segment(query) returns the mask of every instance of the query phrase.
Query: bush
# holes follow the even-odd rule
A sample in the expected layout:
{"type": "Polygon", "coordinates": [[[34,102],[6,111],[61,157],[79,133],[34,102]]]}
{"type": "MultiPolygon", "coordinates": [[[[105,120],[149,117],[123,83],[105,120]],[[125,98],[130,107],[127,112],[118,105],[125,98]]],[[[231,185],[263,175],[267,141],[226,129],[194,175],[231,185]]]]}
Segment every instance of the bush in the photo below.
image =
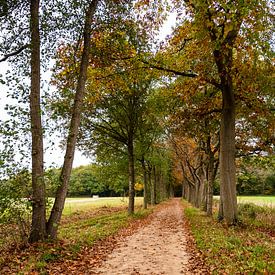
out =
{"type": "Polygon", "coordinates": [[[238,208],[239,216],[251,218],[249,219],[255,219],[257,215],[257,213],[261,212],[261,207],[258,206],[254,204],[250,203],[247,203],[243,204],[238,204],[238,208]]]}
{"type": "Polygon", "coordinates": [[[265,207],[256,205],[252,203],[243,203],[239,204],[238,205],[238,216],[240,221],[249,225],[254,225],[267,227],[271,228],[274,227],[275,221],[275,209],[270,207],[265,207]]]}
{"type": "Polygon", "coordinates": [[[30,196],[31,188],[31,177],[28,171],[24,170],[8,180],[4,180],[0,181],[0,224],[8,226],[12,226],[13,233],[12,236],[14,240],[27,241],[28,236],[30,227],[30,203],[27,198],[30,196]]]}
{"type": "Polygon", "coordinates": [[[23,199],[14,200],[12,199],[4,199],[6,200],[1,199],[0,202],[0,223],[10,225],[16,225],[17,232],[13,232],[12,236],[13,234],[14,239],[18,238],[21,240],[19,241],[27,242],[28,237],[30,229],[30,210],[27,201],[23,199]]]}

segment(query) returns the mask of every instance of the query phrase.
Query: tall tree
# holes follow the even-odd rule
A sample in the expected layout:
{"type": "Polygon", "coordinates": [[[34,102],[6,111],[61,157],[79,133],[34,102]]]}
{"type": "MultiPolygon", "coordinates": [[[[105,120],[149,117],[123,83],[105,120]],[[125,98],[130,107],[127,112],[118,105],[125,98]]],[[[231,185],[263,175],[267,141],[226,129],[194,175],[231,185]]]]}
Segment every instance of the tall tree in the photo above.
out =
{"type": "MultiPolygon", "coordinates": [[[[151,83],[150,77],[143,75],[139,64],[134,57],[137,52],[141,51],[144,46],[143,37],[139,37],[139,28],[135,25],[133,20],[125,19],[124,25],[118,25],[112,29],[98,30],[92,42],[93,46],[92,54],[90,64],[88,89],[89,91],[85,99],[85,113],[82,125],[83,130],[80,135],[80,138],[85,137],[89,144],[91,140],[91,132],[93,131],[94,137],[98,137],[97,142],[101,143],[102,141],[106,143],[111,139],[110,143],[118,142],[126,146],[128,158],[129,184],[129,214],[134,211],[135,159],[134,154],[134,145],[139,123],[142,118],[144,106],[144,97],[151,83]],[[102,140],[101,136],[105,136],[102,140]]],[[[57,83],[62,83],[63,71],[56,76],[57,83]]],[[[64,99],[63,103],[68,101],[67,95],[62,95],[64,99]]],[[[61,61],[64,56],[61,51],[61,61]]],[[[80,139],[80,145],[84,141],[80,139]]],[[[67,85],[72,85],[68,81],[67,85]]]]}
{"type": "Polygon", "coordinates": [[[122,83],[120,77],[115,77],[112,81],[109,77],[108,84],[112,89],[108,91],[104,89],[106,94],[101,99],[97,106],[96,110],[89,113],[89,108],[85,114],[85,119],[83,122],[83,129],[87,134],[82,133],[86,138],[86,143],[94,142],[96,137],[99,144],[103,141],[105,145],[114,147],[114,141],[120,143],[123,147],[117,146],[117,150],[122,151],[126,149],[128,158],[129,193],[129,202],[128,211],[130,214],[134,212],[134,200],[135,192],[134,188],[135,184],[135,145],[137,137],[137,132],[144,114],[144,97],[146,94],[148,88],[146,84],[135,81],[132,84],[131,80],[127,79],[127,75],[124,74],[122,83]],[[91,131],[93,131],[94,140],[91,140],[91,131]]]}
{"type": "Polygon", "coordinates": [[[40,39],[39,16],[40,0],[31,0],[30,5],[30,14],[31,50],[31,82],[30,105],[32,144],[32,222],[31,231],[29,239],[31,243],[45,238],[46,234],[46,210],[45,193],[43,153],[43,132],[41,119],[40,96],[40,39]]]}
{"type": "Polygon", "coordinates": [[[89,3],[86,11],[85,20],[85,24],[83,34],[83,50],[81,58],[80,68],[75,95],[71,121],[67,140],[66,151],[63,165],[60,178],[60,185],[57,190],[56,195],[55,201],[47,224],[47,234],[52,238],[56,238],[57,234],[58,226],[61,219],[62,212],[64,207],[65,200],[67,193],[69,180],[72,168],[78,132],[78,130],[80,123],[83,100],[85,93],[85,85],[87,77],[87,71],[89,63],[89,59],[91,44],[91,29],[92,21],[98,5],[99,0],[94,0],[89,3]]]}
{"type": "Polygon", "coordinates": [[[262,1],[256,4],[252,1],[230,1],[232,2],[218,1],[214,2],[208,1],[185,1],[191,12],[194,13],[195,19],[203,28],[211,40],[212,46],[212,52],[217,69],[219,80],[218,86],[222,93],[222,110],[220,136],[220,176],[221,180],[220,219],[224,219],[229,224],[234,224],[237,220],[236,174],[235,161],[235,115],[236,111],[235,96],[235,91],[233,79],[233,70],[234,64],[233,51],[236,45],[236,40],[240,34],[242,25],[247,28],[252,27],[250,24],[250,16],[258,21],[260,16],[264,16],[267,11],[267,1],[262,1]]]}

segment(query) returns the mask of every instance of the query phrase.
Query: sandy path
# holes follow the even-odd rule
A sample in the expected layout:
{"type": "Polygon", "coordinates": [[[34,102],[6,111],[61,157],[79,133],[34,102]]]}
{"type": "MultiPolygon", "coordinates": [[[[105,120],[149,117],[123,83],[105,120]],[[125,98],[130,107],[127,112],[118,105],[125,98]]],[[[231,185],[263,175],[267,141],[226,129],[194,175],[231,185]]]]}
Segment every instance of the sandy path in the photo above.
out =
{"type": "Polygon", "coordinates": [[[141,274],[145,275],[162,274],[172,275],[183,274],[187,274],[187,264],[189,256],[186,251],[186,239],[183,224],[183,211],[179,199],[173,199],[165,204],[165,207],[163,207],[153,215],[150,223],[133,234],[120,241],[117,246],[98,269],[92,269],[96,274],[117,275],[128,275],[141,274]]]}

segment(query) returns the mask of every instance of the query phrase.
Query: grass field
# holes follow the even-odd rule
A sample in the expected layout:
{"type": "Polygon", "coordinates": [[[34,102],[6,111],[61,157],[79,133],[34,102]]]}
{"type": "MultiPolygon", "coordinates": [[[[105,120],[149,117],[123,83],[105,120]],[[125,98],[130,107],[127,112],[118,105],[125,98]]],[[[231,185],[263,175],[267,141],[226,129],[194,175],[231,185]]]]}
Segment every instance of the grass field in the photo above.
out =
{"type": "MultiPolygon", "coordinates": [[[[128,198],[118,197],[93,198],[86,197],[88,198],[66,198],[65,206],[64,210],[63,215],[70,215],[77,212],[84,211],[88,211],[86,210],[102,207],[114,207],[125,206],[125,208],[128,204],[128,198]]],[[[135,200],[135,205],[138,206],[142,205],[143,201],[143,197],[136,197],[135,200]]]]}
{"type": "Polygon", "coordinates": [[[239,196],[238,199],[238,203],[253,203],[259,205],[266,206],[275,207],[275,196],[239,196]]]}
{"type": "MultiPolygon", "coordinates": [[[[238,196],[237,201],[238,199],[238,203],[253,203],[257,205],[264,206],[275,207],[275,196],[238,196]]],[[[215,199],[219,199],[219,196],[214,196],[215,199]]]]}

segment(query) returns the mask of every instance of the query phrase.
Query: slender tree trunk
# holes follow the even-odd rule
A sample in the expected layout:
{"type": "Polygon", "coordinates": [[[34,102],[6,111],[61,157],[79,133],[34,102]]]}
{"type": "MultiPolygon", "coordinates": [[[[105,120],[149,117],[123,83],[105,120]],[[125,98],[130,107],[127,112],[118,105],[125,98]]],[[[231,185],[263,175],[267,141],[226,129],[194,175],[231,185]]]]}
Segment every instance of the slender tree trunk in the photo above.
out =
{"type": "Polygon", "coordinates": [[[142,164],[143,173],[144,183],[144,189],[143,194],[144,198],[143,201],[143,205],[144,209],[147,209],[147,193],[148,183],[147,172],[145,162],[143,157],[141,162],[142,164]]]}
{"type": "Polygon", "coordinates": [[[171,183],[169,190],[169,197],[172,198],[174,197],[174,189],[172,184],[171,183]]]}
{"type": "Polygon", "coordinates": [[[160,191],[160,201],[163,201],[164,200],[166,196],[165,192],[165,188],[164,177],[162,172],[161,169],[159,173],[160,179],[160,184],[161,188],[160,191]]]}
{"type": "Polygon", "coordinates": [[[31,16],[30,21],[31,43],[31,82],[30,105],[31,128],[32,142],[32,219],[31,230],[29,240],[30,242],[34,242],[45,239],[46,234],[46,214],[45,191],[43,157],[43,134],[41,118],[40,97],[40,45],[39,22],[39,0],[30,0],[30,10],[31,16]]]}
{"type": "Polygon", "coordinates": [[[190,191],[191,199],[191,204],[194,206],[196,206],[196,194],[197,186],[195,185],[193,186],[191,186],[191,193],[190,191]]]}
{"type": "Polygon", "coordinates": [[[201,175],[201,182],[199,190],[199,207],[202,208],[204,207],[206,199],[205,193],[207,192],[205,192],[206,186],[206,180],[203,175],[202,177],[201,175]]]}
{"type": "Polygon", "coordinates": [[[189,202],[190,195],[190,187],[188,183],[186,183],[185,186],[185,198],[189,203],[190,201],[189,202]]]}
{"type": "Polygon", "coordinates": [[[156,204],[156,169],[154,164],[153,169],[153,179],[151,185],[152,183],[151,190],[151,204],[154,205],[156,204]]]}
{"type": "Polygon", "coordinates": [[[47,225],[47,233],[50,238],[56,238],[57,234],[58,226],[60,222],[61,217],[64,206],[66,195],[67,195],[68,185],[71,173],[75,150],[79,126],[80,122],[83,99],[85,94],[85,85],[87,77],[87,71],[89,63],[89,54],[91,46],[91,27],[92,19],[97,8],[98,0],[94,0],[90,2],[87,10],[85,19],[84,34],[83,32],[84,43],[81,61],[80,66],[80,70],[77,85],[72,113],[72,116],[67,140],[67,144],[65,156],[60,178],[60,184],[57,190],[55,201],[47,225]]]}
{"type": "Polygon", "coordinates": [[[128,155],[129,181],[129,201],[128,210],[128,214],[130,214],[134,213],[134,206],[135,192],[134,188],[135,182],[135,177],[134,158],[134,152],[133,141],[131,137],[128,142],[128,155]]]}
{"type": "Polygon", "coordinates": [[[208,216],[212,216],[213,204],[213,189],[214,181],[216,176],[214,164],[215,160],[214,157],[214,153],[212,152],[211,145],[211,139],[210,134],[207,140],[207,149],[208,159],[207,178],[207,197],[206,212],[208,216]]]}
{"type": "Polygon", "coordinates": [[[207,197],[206,212],[208,216],[212,216],[213,202],[213,186],[215,177],[214,172],[214,156],[212,152],[208,152],[210,153],[209,158],[208,176],[207,189],[207,197]]]}
{"type": "Polygon", "coordinates": [[[199,180],[198,179],[195,185],[195,195],[194,193],[195,198],[194,199],[195,207],[199,208],[200,206],[200,192],[201,184],[199,180]]]}

